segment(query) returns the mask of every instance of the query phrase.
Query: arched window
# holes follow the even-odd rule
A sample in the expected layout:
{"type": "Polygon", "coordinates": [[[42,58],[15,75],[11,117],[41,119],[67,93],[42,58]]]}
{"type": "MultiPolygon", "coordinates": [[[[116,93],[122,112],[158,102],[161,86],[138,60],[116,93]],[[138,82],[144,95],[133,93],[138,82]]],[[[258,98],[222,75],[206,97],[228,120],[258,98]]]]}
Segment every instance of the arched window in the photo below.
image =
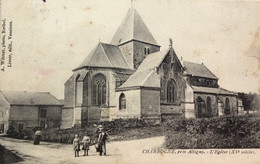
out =
{"type": "Polygon", "coordinates": [[[169,80],[167,86],[167,103],[174,103],[176,98],[175,96],[176,96],[175,92],[176,92],[175,84],[173,80],[169,80]]]}
{"type": "Polygon", "coordinates": [[[198,102],[196,103],[197,109],[197,117],[200,118],[204,117],[205,115],[205,103],[201,97],[198,97],[196,101],[198,102]]]}
{"type": "Polygon", "coordinates": [[[209,97],[207,97],[207,117],[211,117],[212,115],[211,101],[211,98],[209,97]]]}
{"type": "Polygon", "coordinates": [[[230,102],[228,98],[226,98],[225,101],[225,107],[224,111],[225,115],[229,115],[230,113],[230,102]]]}
{"type": "Polygon", "coordinates": [[[99,105],[97,106],[104,105],[105,105],[106,101],[106,79],[104,75],[102,74],[98,74],[94,76],[92,80],[92,104],[95,105],[99,105]]]}
{"type": "Polygon", "coordinates": [[[122,93],[119,98],[119,110],[126,109],[126,98],[124,93],[122,93]]]}
{"type": "Polygon", "coordinates": [[[75,81],[75,104],[78,104],[79,102],[79,95],[80,97],[79,92],[79,87],[78,80],[80,76],[81,75],[77,75],[75,81]]]}

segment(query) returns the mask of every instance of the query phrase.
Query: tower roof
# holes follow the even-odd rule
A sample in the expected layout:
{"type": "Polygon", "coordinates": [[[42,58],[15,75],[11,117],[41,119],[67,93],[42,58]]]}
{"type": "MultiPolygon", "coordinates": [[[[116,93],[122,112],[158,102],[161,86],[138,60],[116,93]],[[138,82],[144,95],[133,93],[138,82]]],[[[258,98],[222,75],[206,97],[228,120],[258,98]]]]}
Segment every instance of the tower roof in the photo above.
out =
{"type": "Polygon", "coordinates": [[[155,40],[147,27],[138,13],[132,6],[128,11],[123,21],[119,27],[113,38],[111,42],[111,44],[118,45],[120,45],[127,42],[132,40],[136,40],[151,44],[159,46],[155,40]]]}

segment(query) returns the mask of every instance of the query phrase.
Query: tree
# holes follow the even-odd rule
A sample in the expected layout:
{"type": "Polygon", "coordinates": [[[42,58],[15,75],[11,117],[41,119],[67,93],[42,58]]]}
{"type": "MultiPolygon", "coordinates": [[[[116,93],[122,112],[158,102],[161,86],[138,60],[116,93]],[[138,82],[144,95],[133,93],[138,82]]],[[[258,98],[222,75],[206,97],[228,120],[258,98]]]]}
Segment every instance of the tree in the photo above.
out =
{"type": "Polygon", "coordinates": [[[243,93],[238,93],[238,96],[241,100],[242,98],[242,101],[244,108],[245,111],[250,111],[248,110],[253,111],[260,110],[260,95],[256,94],[257,93],[252,93],[250,92],[249,94],[243,93]]]}

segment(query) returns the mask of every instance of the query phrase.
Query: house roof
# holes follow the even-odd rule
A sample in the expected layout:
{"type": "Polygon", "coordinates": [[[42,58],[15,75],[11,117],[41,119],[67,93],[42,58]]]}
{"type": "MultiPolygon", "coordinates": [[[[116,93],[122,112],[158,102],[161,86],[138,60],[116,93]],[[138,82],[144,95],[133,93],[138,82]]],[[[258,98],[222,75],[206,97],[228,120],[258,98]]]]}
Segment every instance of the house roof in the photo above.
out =
{"type": "Polygon", "coordinates": [[[190,87],[192,87],[194,92],[205,93],[210,93],[222,95],[232,95],[236,96],[237,94],[237,93],[229,91],[225,89],[219,87],[219,88],[204,87],[192,86],[190,87]]]}
{"type": "Polygon", "coordinates": [[[1,93],[3,96],[10,105],[62,105],[58,99],[54,96],[48,92],[32,92],[20,91],[22,92],[14,91],[0,91],[0,95],[1,93]]]}
{"type": "Polygon", "coordinates": [[[92,51],[78,67],[77,69],[80,68],[88,66],[93,67],[98,67],[117,68],[130,69],[130,68],[127,62],[118,46],[99,42],[95,49],[93,50],[92,51]]]}
{"type": "Polygon", "coordinates": [[[155,40],[147,27],[140,16],[136,10],[133,7],[129,9],[123,21],[119,27],[113,38],[110,44],[119,45],[131,40],[136,40],[148,43],[159,46],[155,40]]]}
{"type": "Polygon", "coordinates": [[[214,79],[218,79],[204,64],[200,64],[191,62],[184,61],[183,63],[186,70],[186,74],[199,77],[202,77],[214,79]]]}

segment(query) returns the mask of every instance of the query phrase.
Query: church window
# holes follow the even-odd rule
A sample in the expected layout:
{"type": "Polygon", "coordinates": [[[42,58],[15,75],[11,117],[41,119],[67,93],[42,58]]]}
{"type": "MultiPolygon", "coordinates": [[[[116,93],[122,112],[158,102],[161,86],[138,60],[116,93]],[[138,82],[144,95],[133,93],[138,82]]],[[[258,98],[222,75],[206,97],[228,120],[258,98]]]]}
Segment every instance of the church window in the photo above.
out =
{"type": "Polygon", "coordinates": [[[196,101],[197,115],[198,118],[201,118],[205,116],[205,104],[204,100],[200,97],[198,97],[196,101]]]}
{"type": "Polygon", "coordinates": [[[119,110],[126,109],[126,100],[125,95],[126,94],[122,93],[119,98],[119,110]]]}
{"type": "Polygon", "coordinates": [[[207,112],[206,110],[207,114],[207,117],[211,117],[212,115],[211,101],[211,98],[209,97],[207,97],[207,112]]]}
{"type": "Polygon", "coordinates": [[[145,55],[150,54],[150,49],[146,47],[144,49],[144,53],[145,55]]]}
{"type": "Polygon", "coordinates": [[[176,98],[175,95],[176,97],[176,91],[175,84],[173,80],[169,80],[167,86],[167,103],[174,103],[176,98]]]}
{"type": "Polygon", "coordinates": [[[102,74],[98,74],[94,76],[92,80],[92,104],[95,105],[102,106],[100,105],[105,105],[106,101],[106,79],[104,75],[102,74]]]}
{"type": "Polygon", "coordinates": [[[198,84],[200,81],[200,79],[198,78],[196,80],[198,84]]]}
{"type": "Polygon", "coordinates": [[[230,113],[230,102],[228,98],[226,98],[225,101],[225,106],[224,113],[227,115],[231,114],[230,113]]]}
{"type": "Polygon", "coordinates": [[[79,85],[78,80],[80,76],[81,75],[77,75],[75,82],[75,103],[77,104],[78,103],[80,94],[79,93],[79,85]]]}
{"type": "Polygon", "coordinates": [[[206,86],[209,86],[210,84],[209,80],[206,81],[206,86]]]}

